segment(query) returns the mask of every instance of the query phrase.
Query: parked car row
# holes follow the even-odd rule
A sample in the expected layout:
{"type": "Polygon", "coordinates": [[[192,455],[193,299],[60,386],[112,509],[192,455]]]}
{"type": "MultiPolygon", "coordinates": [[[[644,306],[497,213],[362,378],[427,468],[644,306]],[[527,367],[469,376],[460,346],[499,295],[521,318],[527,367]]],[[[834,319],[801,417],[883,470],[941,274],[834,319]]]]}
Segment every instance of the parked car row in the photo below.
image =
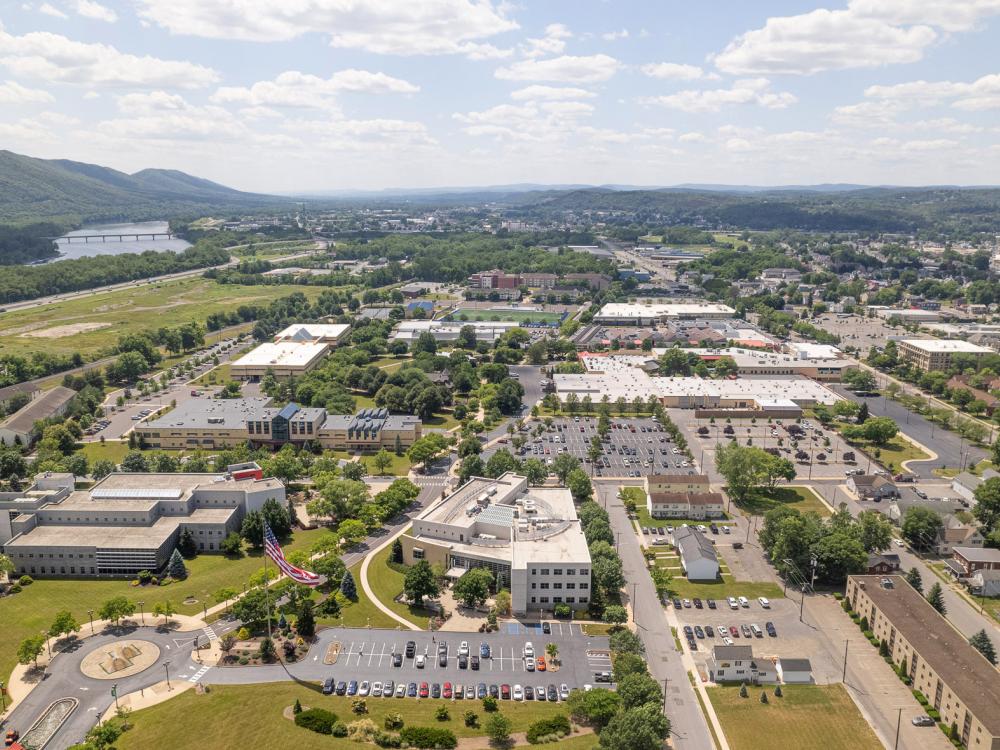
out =
{"type": "MultiPolygon", "coordinates": [[[[717,607],[715,600],[703,600],[696,597],[692,599],[674,597],[672,603],[675,609],[690,608],[701,609],[706,606],[710,609],[716,609],[717,607]]],[[[733,597],[731,596],[726,600],[731,610],[738,610],[741,608],[750,608],[751,604],[750,600],[743,596],[733,597]]],[[[758,602],[763,609],[770,609],[770,600],[762,596],[757,598],[758,602]]]]}
{"type": "MultiPolygon", "coordinates": [[[[684,625],[683,631],[690,644],[695,642],[695,639],[713,638],[717,636],[722,639],[725,645],[732,645],[733,640],[742,636],[746,638],[762,638],[765,630],[770,637],[777,637],[777,631],[772,621],[767,621],[763,631],[757,623],[745,624],[738,626],[721,624],[714,628],[710,625],[684,625]]],[[[691,650],[696,650],[697,646],[693,646],[691,650]]]]}
{"type": "MultiPolygon", "coordinates": [[[[337,681],[331,677],[324,681],[322,692],[326,695],[396,698],[406,697],[457,700],[464,699],[469,700],[482,699],[488,696],[500,700],[529,701],[533,700],[555,702],[569,700],[571,690],[564,682],[557,688],[555,684],[532,686],[478,683],[478,685],[446,682],[442,683],[415,682],[373,681],[343,680],[337,681]]],[[[584,690],[591,690],[590,684],[584,686],[584,690]]]]}

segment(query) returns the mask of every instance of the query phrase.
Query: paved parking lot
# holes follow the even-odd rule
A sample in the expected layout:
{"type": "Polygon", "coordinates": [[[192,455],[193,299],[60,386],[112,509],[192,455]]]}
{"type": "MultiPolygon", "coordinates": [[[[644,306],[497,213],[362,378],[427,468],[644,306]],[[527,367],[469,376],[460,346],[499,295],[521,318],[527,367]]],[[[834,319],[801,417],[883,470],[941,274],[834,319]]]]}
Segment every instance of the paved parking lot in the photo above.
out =
{"type": "MultiPolygon", "coordinates": [[[[324,642],[340,641],[342,650],[336,664],[322,668],[324,675],[339,680],[354,680],[443,683],[529,684],[534,686],[565,683],[572,689],[595,683],[595,673],[611,670],[608,638],[586,636],[577,624],[552,622],[550,635],[543,633],[540,625],[504,624],[499,632],[490,634],[468,633],[437,633],[356,629],[324,631],[324,642]],[[547,643],[557,643],[559,668],[553,671],[528,671],[524,651],[527,642],[533,643],[535,657],[544,656],[547,643]],[[480,643],[489,644],[490,658],[481,658],[479,670],[459,667],[459,648],[462,641],[468,641],[471,656],[480,654],[480,643]],[[441,643],[447,644],[447,666],[440,667],[438,650],[441,643]],[[414,657],[404,657],[408,640],[415,643],[414,657]],[[393,667],[393,654],[404,654],[400,667],[393,667]],[[417,658],[424,655],[425,667],[417,668],[417,658]]],[[[325,647],[314,650],[313,661],[322,661],[325,647]]]]}
{"type": "MultiPolygon", "coordinates": [[[[623,476],[642,477],[655,471],[684,468],[685,457],[674,453],[675,447],[668,436],[653,418],[623,418],[613,417],[609,439],[603,443],[603,453],[593,467],[594,476],[618,477],[623,476]]],[[[592,439],[597,435],[597,417],[557,418],[552,422],[552,429],[536,439],[531,439],[524,448],[523,457],[533,457],[548,461],[564,451],[578,458],[586,467],[590,468],[589,452],[592,439]]]]}
{"type": "Polygon", "coordinates": [[[890,336],[901,337],[925,338],[926,334],[911,335],[902,327],[893,327],[880,317],[870,318],[857,315],[841,317],[833,313],[824,313],[812,322],[819,327],[841,338],[840,347],[856,347],[862,356],[866,356],[872,346],[883,347],[890,336]]]}

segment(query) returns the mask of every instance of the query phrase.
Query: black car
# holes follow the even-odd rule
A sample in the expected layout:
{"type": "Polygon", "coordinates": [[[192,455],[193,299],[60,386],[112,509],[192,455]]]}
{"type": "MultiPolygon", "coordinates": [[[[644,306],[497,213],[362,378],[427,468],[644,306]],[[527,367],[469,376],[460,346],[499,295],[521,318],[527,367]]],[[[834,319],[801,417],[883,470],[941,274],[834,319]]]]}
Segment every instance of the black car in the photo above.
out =
{"type": "Polygon", "coordinates": [[[772,621],[768,621],[765,625],[765,629],[770,637],[777,637],[776,629],[772,621]]]}
{"type": "Polygon", "coordinates": [[[439,667],[448,667],[448,658],[447,653],[440,653],[439,656],[439,667]]]}
{"type": "Polygon", "coordinates": [[[322,692],[325,695],[330,695],[334,692],[335,686],[335,682],[333,678],[327,678],[324,682],[322,692]]]}
{"type": "Polygon", "coordinates": [[[431,697],[436,699],[441,697],[441,687],[439,683],[433,683],[431,687],[431,697]]]}
{"type": "Polygon", "coordinates": [[[407,695],[410,697],[417,697],[417,682],[409,682],[407,689],[407,695]]]}
{"type": "Polygon", "coordinates": [[[717,607],[715,600],[710,599],[706,601],[706,602],[709,609],[716,609],[717,607]]]}
{"type": "Polygon", "coordinates": [[[481,699],[486,697],[487,693],[487,688],[485,683],[479,683],[477,686],[477,698],[481,699]]]}
{"type": "Polygon", "coordinates": [[[680,599],[678,598],[674,598],[673,600],[673,604],[674,608],[678,610],[682,609],[682,603],[680,599]]]}
{"type": "Polygon", "coordinates": [[[415,651],[416,645],[414,641],[407,641],[405,648],[405,654],[406,658],[413,658],[415,655],[415,651]]]}
{"type": "Polygon", "coordinates": [[[461,669],[468,669],[468,657],[463,655],[458,657],[458,667],[461,669]]]}
{"type": "Polygon", "coordinates": [[[558,702],[558,693],[555,684],[549,684],[547,688],[547,700],[551,702],[558,702]]]}
{"type": "Polygon", "coordinates": [[[499,698],[499,687],[495,684],[489,684],[489,696],[495,698],[499,698]]]}
{"type": "Polygon", "coordinates": [[[705,633],[701,626],[696,625],[694,628],[694,632],[697,638],[701,639],[705,637],[705,633]]]}
{"type": "Polygon", "coordinates": [[[544,622],[542,625],[542,630],[544,634],[550,634],[551,632],[551,624],[548,622],[544,622]]]}
{"type": "Polygon", "coordinates": [[[712,626],[710,625],[706,625],[704,629],[707,636],[710,637],[714,637],[714,630],[712,626]]]}
{"type": "Polygon", "coordinates": [[[339,681],[336,686],[336,690],[335,691],[336,695],[341,696],[345,696],[347,689],[347,685],[346,681],[339,681]]]}
{"type": "Polygon", "coordinates": [[[525,686],[523,690],[524,700],[528,701],[532,701],[535,699],[534,690],[529,686],[525,686]]]}
{"type": "Polygon", "coordinates": [[[476,655],[472,655],[470,658],[470,665],[473,670],[479,670],[480,666],[480,657],[476,655]]]}
{"type": "Polygon", "coordinates": [[[684,625],[683,630],[686,636],[690,639],[690,638],[693,634],[693,630],[692,626],[688,625],[684,625]]]}
{"type": "Polygon", "coordinates": [[[703,608],[703,604],[701,599],[696,597],[693,600],[694,607],[698,609],[702,609],[703,608]]]}
{"type": "Polygon", "coordinates": [[[394,667],[402,667],[403,656],[399,653],[394,653],[393,656],[393,660],[392,662],[394,667]]]}

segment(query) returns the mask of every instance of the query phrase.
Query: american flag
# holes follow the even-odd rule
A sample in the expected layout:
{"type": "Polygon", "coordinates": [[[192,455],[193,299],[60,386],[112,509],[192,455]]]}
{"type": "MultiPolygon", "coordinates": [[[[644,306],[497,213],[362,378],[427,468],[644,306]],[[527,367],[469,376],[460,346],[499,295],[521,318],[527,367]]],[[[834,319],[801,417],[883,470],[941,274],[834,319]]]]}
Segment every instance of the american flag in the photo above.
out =
{"type": "Polygon", "coordinates": [[[264,547],[266,555],[272,559],[282,572],[297,583],[309,586],[317,586],[320,582],[320,577],[313,573],[291,565],[285,558],[277,539],[267,524],[264,524],[264,547]]]}

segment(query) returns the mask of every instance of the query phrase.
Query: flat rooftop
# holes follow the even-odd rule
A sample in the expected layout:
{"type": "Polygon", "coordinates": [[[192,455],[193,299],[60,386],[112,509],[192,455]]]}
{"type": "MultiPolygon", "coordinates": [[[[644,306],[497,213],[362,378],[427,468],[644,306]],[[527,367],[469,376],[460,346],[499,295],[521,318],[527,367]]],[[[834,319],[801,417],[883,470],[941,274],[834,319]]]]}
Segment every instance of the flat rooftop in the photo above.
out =
{"type": "Polygon", "coordinates": [[[264,343],[249,352],[239,359],[232,363],[232,367],[266,367],[270,366],[303,367],[307,366],[320,357],[324,355],[328,348],[328,344],[313,342],[284,341],[277,343],[264,343]]]}
{"type": "Polygon", "coordinates": [[[227,428],[243,428],[248,420],[260,419],[264,409],[268,408],[273,400],[267,397],[252,397],[251,398],[223,399],[193,398],[181,402],[170,412],[154,420],[147,422],[145,426],[158,429],[183,428],[204,428],[208,427],[227,428]]]}
{"type": "MultiPolygon", "coordinates": [[[[839,351],[836,357],[821,356],[815,359],[805,354],[793,354],[738,347],[726,347],[724,348],[686,348],[681,351],[693,354],[703,359],[732,358],[739,368],[760,367],[788,368],[801,367],[850,367],[853,363],[839,356],[839,351]]],[[[668,350],[664,348],[654,348],[653,353],[658,357],[668,350]]]]}
{"type": "Polygon", "coordinates": [[[952,353],[985,354],[995,352],[991,348],[974,344],[960,339],[905,339],[898,342],[929,353],[952,353]]]}
{"type": "Polygon", "coordinates": [[[338,340],[351,328],[349,324],[296,323],[289,326],[275,336],[276,341],[290,340],[295,341],[338,340]]]}
{"type": "Polygon", "coordinates": [[[701,315],[722,315],[731,316],[735,315],[735,310],[727,305],[716,303],[609,303],[604,305],[595,317],[604,320],[617,318],[622,319],[644,318],[697,317],[701,315]]]}
{"type": "Polygon", "coordinates": [[[921,659],[932,668],[993,736],[1000,736],[1000,682],[996,669],[941,615],[900,575],[887,576],[850,576],[865,585],[864,592],[879,610],[885,614],[899,633],[916,649],[921,659]],[[893,582],[893,589],[883,588],[880,583],[885,577],[893,582]]]}

